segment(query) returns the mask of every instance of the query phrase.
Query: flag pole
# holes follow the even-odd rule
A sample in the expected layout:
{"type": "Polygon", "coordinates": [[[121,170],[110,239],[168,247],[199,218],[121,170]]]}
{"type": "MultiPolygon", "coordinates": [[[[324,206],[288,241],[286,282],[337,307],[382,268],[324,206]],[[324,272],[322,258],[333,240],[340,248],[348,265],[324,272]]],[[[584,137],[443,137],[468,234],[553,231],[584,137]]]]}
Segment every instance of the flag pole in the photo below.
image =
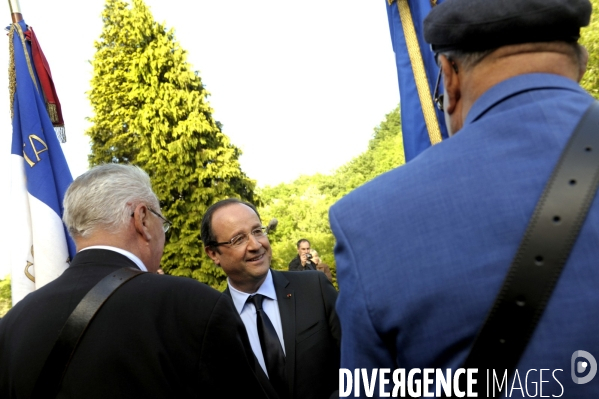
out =
{"type": "Polygon", "coordinates": [[[23,20],[23,18],[18,0],[8,0],[10,9],[11,11],[12,22],[14,23],[18,23],[18,22],[23,20]]]}

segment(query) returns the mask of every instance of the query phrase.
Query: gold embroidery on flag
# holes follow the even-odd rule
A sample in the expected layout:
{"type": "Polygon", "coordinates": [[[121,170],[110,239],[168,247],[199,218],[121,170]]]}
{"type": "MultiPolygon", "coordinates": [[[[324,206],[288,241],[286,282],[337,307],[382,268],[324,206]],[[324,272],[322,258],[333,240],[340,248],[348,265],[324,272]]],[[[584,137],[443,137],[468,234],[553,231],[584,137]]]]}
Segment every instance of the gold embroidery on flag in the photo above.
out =
{"type": "MultiPolygon", "coordinates": [[[[24,160],[28,163],[30,167],[34,167],[35,166],[35,162],[31,161],[27,155],[26,156],[25,150],[23,150],[23,154],[24,160]]],[[[26,144],[23,144],[24,149],[26,146],[26,144]]]]}
{"type": "MultiPolygon", "coordinates": [[[[42,161],[40,160],[42,159],[38,156],[43,152],[48,151],[48,147],[47,145],[42,139],[35,135],[29,135],[29,140],[34,153],[38,162],[42,161]],[[39,152],[34,143],[34,140],[42,144],[43,145],[43,149],[39,150],[39,152]]],[[[26,154],[24,150],[23,153],[24,158],[29,165],[30,167],[34,167],[37,163],[32,161],[26,154]]],[[[24,143],[24,149],[26,145],[24,143]]]]}
{"type": "MultiPolygon", "coordinates": [[[[33,263],[29,261],[28,260],[24,271],[24,272],[27,278],[33,282],[35,283],[35,278],[29,271],[30,267],[34,266],[33,265],[33,263]]],[[[33,244],[31,247],[31,252],[32,258],[34,255],[33,248],[33,244]]]]}

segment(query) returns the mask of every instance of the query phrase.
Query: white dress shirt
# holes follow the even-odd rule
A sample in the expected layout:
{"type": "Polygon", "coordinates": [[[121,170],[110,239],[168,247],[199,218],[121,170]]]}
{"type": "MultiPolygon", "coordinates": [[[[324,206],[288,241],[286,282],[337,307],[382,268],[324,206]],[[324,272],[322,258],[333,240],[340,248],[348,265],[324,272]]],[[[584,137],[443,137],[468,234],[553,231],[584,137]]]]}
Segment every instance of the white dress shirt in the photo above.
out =
{"type": "MultiPolygon", "coordinates": [[[[257,329],[256,316],[256,309],[253,303],[245,303],[250,294],[242,292],[234,288],[230,283],[229,279],[227,279],[229,289],[235,306],[245,326],[252,349],[259,363],[266,374],[268,374],[262,352],[257,329]]],[[[260,287],[256,294],[260,294],[265,297],[262,304],[263,310],[268,316],[274,326],[284,352],[285,348],[283,336],[282,326],[278,303],[270,269],[265,280],[260,287]]]]}
{"type": "Polygon", "coordinates": [[[93,249],[99,249],[110,250],[121,254],[125,256],[135,263],[139,268],[141,270],[147,272],[148,270],[140,259],[136,256],[130,252],[123,249],[111,246],[98,245],[92,246],[84,248],[79,252],[86,250],[93,249]]]}

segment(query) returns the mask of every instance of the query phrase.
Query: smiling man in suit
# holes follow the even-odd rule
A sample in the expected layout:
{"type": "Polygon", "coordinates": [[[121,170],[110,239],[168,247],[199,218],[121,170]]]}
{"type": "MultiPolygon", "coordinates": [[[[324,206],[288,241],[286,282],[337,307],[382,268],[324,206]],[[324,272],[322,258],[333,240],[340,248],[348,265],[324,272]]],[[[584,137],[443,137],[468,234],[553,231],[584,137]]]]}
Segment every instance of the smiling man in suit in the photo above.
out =
{"type": "Polygon", "coordinates": [[[323,399],[335,394],[338,387],[340,327],[335,311],[336,291],[324,274],[316,271],[302,272],[278,272],[270,269],[272,250],[255,206],[236,199],[227,199],[210,206],[202,220],[201,233],[207,255],[228,275],[228,287],[225,292],[230,295],[245,325],[260,370],[264,371],[263,378],[268,378],[281,399],[323,399]]]}

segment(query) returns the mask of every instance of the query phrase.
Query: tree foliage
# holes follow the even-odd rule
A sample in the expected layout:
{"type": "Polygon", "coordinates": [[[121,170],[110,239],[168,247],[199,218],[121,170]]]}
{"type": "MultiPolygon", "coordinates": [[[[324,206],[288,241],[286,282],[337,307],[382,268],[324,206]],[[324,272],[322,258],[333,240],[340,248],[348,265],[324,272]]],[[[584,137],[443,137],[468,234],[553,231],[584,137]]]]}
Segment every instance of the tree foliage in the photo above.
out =
{"type": "Polygon", "coordinates": [[[592,4],[593,8],[590,25],[582,29],[580,43],[585,46],[589,54],[589,59],[586,72],[580,84],[592,95],[597,99],[599,99],[599,0],[590,0],[592,4]]]}
{"type": "Polygon", "coordinates": [[[160,199],[163,214],[174,223],[168,235],[161,267],[169,274],[192,277],[218,288],[224,285],[225,275],[204,253],[199,235],[201,217],[209,205],[221,199],[233,197],[260,204],[254,192],[256,183],[242,172],[239,162],[240,151],[222,131],[220,123],[213,119],[207,92],[198,73],[193,71],[186,59],[186,53],[176,41],[174,31],[154,21],[152,14],[142,0],[107,0],[102,15],[104,25],[100,38],[95,43],[96,52],[92,64],[94,69],[89,96],[95,115],[89,119],[93,124],[87,132],[92,142],[92,152],[89,158],[90,166],[111,162],[131,163],[139,166],[150,175],[154,189],[160,199]]]}
{"type": "Polygon", "coordinates": [[[294,182],[265,188],[259,191],[264,203],[259,209],[263,222],[266,223],[274,217],[278,220],[277,229],[268,235],[273,251],[273,269],[287,270],[288,264],[297,254],[296,244],[299,239],[306,238],[311,242],[311,247],[319,252],[322,261],[329,265],[335,281],[337,277],[333,252],[335,241],[329,226],[328,210],[332,204],[348,192],[381,174],[405,162],[401,132],[401,121],[398,107],[387,115],[384,121],[374,129],[374,133],[367,150],[341,167],[331,175],[318,174],[311,176],[302,176],[294,182]]]}
{"type": "Polygon", "coordinates": [[[11,279],[9,274],[4,280],[0,280],[0,317],[4,316],[10,309],[12,305],[11,288],[11,279]]]}

